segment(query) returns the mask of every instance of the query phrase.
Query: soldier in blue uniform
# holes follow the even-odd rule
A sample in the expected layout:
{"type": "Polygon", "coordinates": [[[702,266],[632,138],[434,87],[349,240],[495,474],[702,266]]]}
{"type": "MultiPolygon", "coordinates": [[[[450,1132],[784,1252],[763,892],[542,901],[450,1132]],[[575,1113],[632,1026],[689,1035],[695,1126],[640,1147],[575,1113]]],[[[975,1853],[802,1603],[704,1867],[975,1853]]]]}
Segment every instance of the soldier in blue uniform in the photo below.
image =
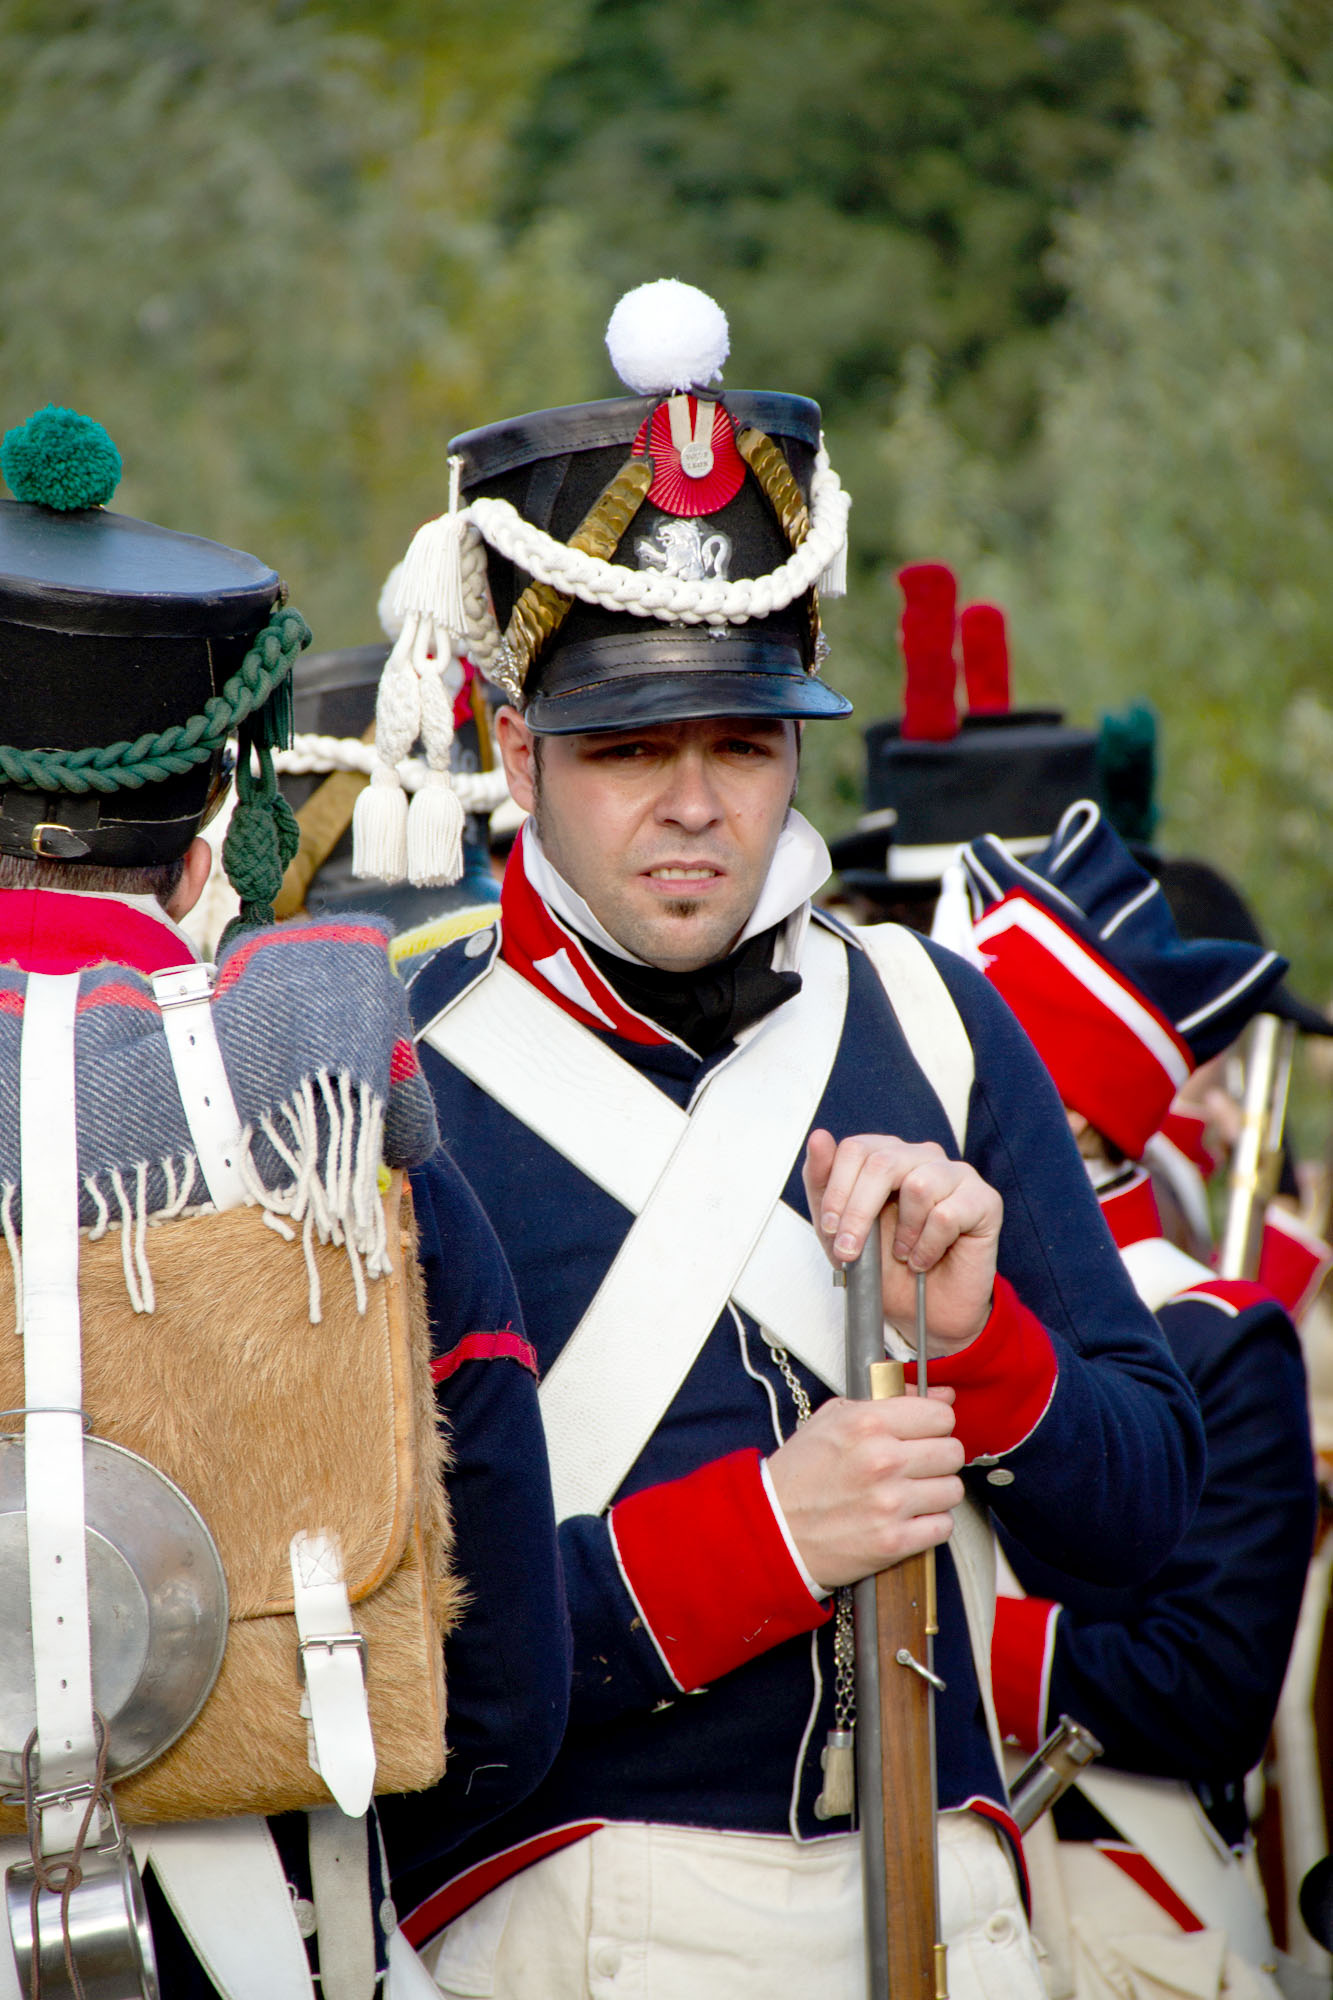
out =
{"type": "Polygon", "coordinates": [[[1033,1918],[1068,1990],[1088,1997],[1126,1975],[1211,1993],[1224,1949],[1227,1991],[1262,1991],[1276,1960],[1251,1865],[1243,1780],[1264,1753],[1295,1632],[1315,1524],[1316,1491],[1300,1342],[1287,1312],[1261,1284],[1219,1277],[1165,1240],[1142,1153],[1192,1069],[1222,1051],[1276,995],[1286,963],[1258,943],[1179,936],[1164,893],[1088,801],[1069,809],[1048,847],[1024,862],[991,836],[964,850],[977,916],[972,938],[987,978],[1009,1002],[1053,1074],[1126,1268],[1198,1396],[1208,1443],[1208,1473],[1198,1511],[1177,1551],[1149,1580],[1116,1589],[1058,1567],[1008,1533],[1003,1544],[1023,1594],[1000,1597],[993,1648],[997,1708],[1008,1737],[1031,1751],[1064,1712],[1093,1730],[1106,1756],[1054,1810],[1059,1843],[1033,1918]],[[1154,1939],[1165,1939],[1172,1959],[1153,1961],[1154,1939]]]}
{"type": "MultiPolygon", "coordinates": [[[[455,441],[461,504],[422,531],[406,566],[424,581],[402,666],[464,652],[507,691],[497,730],[515,798],[533,810],[506,874],[499,920],[406,967],[413,1018],[446,1143],[469,1175],[505,1246],[538,1358],[575,1646],[571,1719],[553,1771],[527,1802],[466,1847],[454,1878],[404,1911],[443,1991],[525,1996],[863,1994],[858,1840],[825,1791],[829,1734],[848,1717],[844,1586],[906,1553],[949,1541],[941,1572],[939,1770],[944,1918],[953,1994],[1041,1991],[1012,1870],[1019,1856],[987,1713],[987,1505],[1050,1558],[1125,1585],[1162,1563],[1187,1523],[1201,1470],[1192,1399],[1114,1255],[1049,1081],[1007,1012],[966,965],[895,930],[851,936],[811,911],[828,850],[790,804],[803,722],[848,711],[822,680],[817,590],[840,584],[846,503],[822,449],[817,409],[798,397],[714,392],[726,327],[713,303],[669,283],[621,301],[607,338],[630,397],[501,423],[455,441]],[[840,1399],[841,1317],[827,1267],[858,1253],[871,1216],[897,1197],[883,1276],[888,1319],[909,1323],[917,1267],[928,1271],[934,1395],[873,1408],[840,1399]]],[[[369,832],[400,869],[387,773],[369,832]]]]}

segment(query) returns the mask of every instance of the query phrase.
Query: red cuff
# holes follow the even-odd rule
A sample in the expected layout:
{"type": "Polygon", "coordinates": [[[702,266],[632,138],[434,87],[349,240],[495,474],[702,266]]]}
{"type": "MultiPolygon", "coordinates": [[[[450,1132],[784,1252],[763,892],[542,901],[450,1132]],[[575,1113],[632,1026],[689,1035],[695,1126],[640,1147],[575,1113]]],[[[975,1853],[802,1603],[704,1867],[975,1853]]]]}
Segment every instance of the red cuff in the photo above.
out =
{"type": "Polygon", "coordinates": [[[1270,1204],[1265,1214],[1257,1281],[1276,1296],[1294,1320],[1299,1320],[1327,1276],[1333,1256],[1330,1246],[1296,1218],[1275,1204],[1270,1204]]]}
{"type": "Polygon", "coordinates": [[[642,1490],[617,1504],[610,1514],[611,1535],[627,1588],[669,1672],[683,1691],[702,1687],[785,1640],[827,1622],[832,1608],[815,1600],[796,1567],[762,1481],[760,1452],[748,1449],[709,1463],[682,1479],[642,1490]]]}
{"type": "MultiPolygon", "coordinates": [[[[1009,1282],[996,1275],[991,1314],[979,1335],[959,1353],[929,1361],[929,1385],[956,1387],[955,1434],[964,1445],[967,1464],[984,1457],[996,1457],[1015,1448],[1031,1434],[1049,1406],[1059,1370],[1052,1342],[1038,1316],[1021,1303],[1009,1282]]],[[[915,1383],[915,1364],[908,1364],[908,1379],[915,1383]]]]}
{"type": "Polygon", "coordinates": [[[1059,1604],[1047,1599],[997,1597],[991,1656],[994,1696],[1000,1733],[1029,1753],[1037,1749],[1044,1736],[1049,1684],[1059,1604]]]}
{"type": "Polygon", "coordinates": [[[1173,1105],[1164,1118],[1159,1129],[1162,1134],[1201,1174],[1206,1181],[1216,1170],[1218,1162],[1205,1143],[1206,1121],[1202,1114],[1173,1105]]]}

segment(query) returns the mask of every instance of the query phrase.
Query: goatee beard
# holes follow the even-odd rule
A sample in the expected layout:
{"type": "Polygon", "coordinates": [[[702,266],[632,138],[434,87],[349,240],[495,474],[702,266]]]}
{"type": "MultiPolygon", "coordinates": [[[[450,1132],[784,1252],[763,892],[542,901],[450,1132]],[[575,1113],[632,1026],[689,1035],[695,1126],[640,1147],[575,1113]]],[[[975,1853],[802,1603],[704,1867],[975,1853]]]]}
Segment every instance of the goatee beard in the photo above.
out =
{"type": "Polygon", "coordinates": [[[697,914],[701,906],[700,902],[696,900],[672,900],[665,905],[665,912],[671,917],[683,920],[691,919],[697,914]]]}

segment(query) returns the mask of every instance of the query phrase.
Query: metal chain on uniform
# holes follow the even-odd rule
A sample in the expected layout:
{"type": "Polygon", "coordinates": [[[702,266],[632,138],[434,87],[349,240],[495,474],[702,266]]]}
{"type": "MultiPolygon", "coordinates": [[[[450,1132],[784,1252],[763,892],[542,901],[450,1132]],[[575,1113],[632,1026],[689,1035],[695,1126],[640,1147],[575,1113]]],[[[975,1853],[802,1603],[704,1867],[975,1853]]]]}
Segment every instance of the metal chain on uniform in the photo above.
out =
{"type": "MultiPolygon", "coordinates": [[[[825,1783],[814,1803],[814,1815],[821,1820],[851,1815],[854,1804],[854,1765],[853,1736],[856,1714],[855,1679],[855,1646],[853,1596],[851,1586],[839,1586],[835,1592],[834,1655],[834,1724],[821,1757],[825,1783]]],[[[792,1396],[798,1429],[808,1421],[813,1412],[808,1393],[795,1372],[788,1351],[765,1333],[764,1337],[771,1356],[792,1396]]]]}

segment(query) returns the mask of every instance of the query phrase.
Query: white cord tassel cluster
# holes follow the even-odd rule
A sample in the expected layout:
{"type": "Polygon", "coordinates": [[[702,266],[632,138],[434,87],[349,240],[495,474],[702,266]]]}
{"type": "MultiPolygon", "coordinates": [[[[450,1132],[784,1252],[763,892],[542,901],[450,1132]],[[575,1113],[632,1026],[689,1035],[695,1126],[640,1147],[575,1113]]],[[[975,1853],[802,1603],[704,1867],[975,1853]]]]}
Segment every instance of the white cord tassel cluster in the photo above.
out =
{"type": "Polygon", "coordinates": [[[461,877],[465,814],[448,776],[453,740],[453,683],[458,684],[455,649],[466,633],[462,569],[462,540],[469,524],[458,506],[462,459],[450,459],[450,512],[418,529],[404,561],[397,584],[395,611],[403,622],[382,675],[376,707],[376,762],[370,784],[358,799],[353,819],[354,875],[396,882],[406,877],[416,886],[448,885],[461,877]],[[421,737],[430,774],[409,805],[397,767],[421,737]]]}

